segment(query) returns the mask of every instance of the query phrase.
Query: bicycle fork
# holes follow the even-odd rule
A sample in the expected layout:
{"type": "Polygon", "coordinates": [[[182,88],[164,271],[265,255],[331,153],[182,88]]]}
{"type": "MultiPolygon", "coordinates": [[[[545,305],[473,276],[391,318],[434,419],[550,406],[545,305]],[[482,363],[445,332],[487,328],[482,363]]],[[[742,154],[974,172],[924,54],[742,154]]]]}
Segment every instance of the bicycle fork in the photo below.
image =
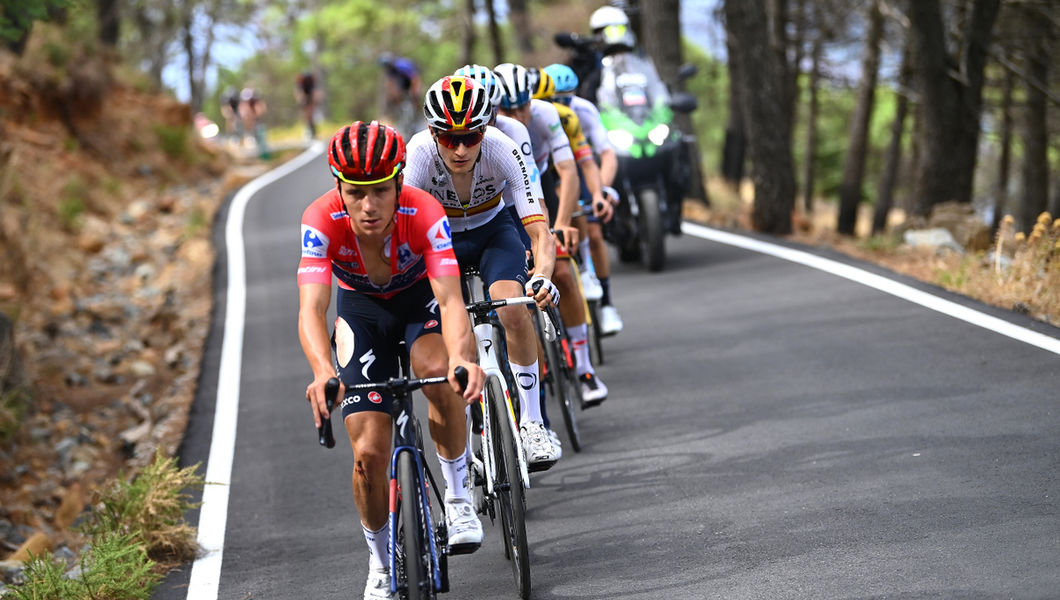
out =
{"type": "MultiPolygon", "coordinates": [[[[503,339],[497,336],[497,327],[491,323],[474,324],[474,332],[478,346],[481,367],[485,374],[487,387],[492,379],[499,386],[504,399],[503,412],[506,416],[514,436],[519,465],[520,475],[524,488],[530,488],[529,469],[519,433],[519,428],[505,374],[499,362],[498,346],[505,347],[503,339]]],[[[487,492],[493,495],[496,470],[491,453],[483,451],[483,460],[487,475],[487,492]]],[[[484,431],[486,447],[492,448],[492,436],[496,434],[494,428],[498,425],[491,422],[491,412],[483,401],[483,417],[486,424],[484,431]]],[[[486,399],[484,387],[483,398],[486,399]]]]}

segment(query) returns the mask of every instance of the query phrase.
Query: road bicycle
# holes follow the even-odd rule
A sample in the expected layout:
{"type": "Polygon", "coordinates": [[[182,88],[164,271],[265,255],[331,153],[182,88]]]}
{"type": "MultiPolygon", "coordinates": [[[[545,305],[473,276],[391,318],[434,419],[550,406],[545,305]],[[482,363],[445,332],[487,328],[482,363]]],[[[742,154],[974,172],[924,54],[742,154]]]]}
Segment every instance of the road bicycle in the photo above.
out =
{"type": "MultiPolygon", "coordinates": [[[[462,553],[470,549],[457,549],[449,547],[442,492],[425,459],[421,429],[413,409],[412,392],[426,385],[447,384],[447,377],[411,379],[403,375],[410,373],[407,353],[401,353],[401,376],[381,382],[350,385],[346,392],[372,394],[387,391],[394,396],[389,408],[393,423],[393,448],[390,466],[389,509],[391,593],[403,600],[429,600],[449,590],[447,555],[462,553]],[[441,508],[436,509],[431,497],[432,489],[436,505],[441,508]]],[[[330,419],[325,419],[318,431],[321,445],[331,448],[335,445],[330,419]]],[[[338,378],[328,380],[325,391],[327,408],[331,412],[339,386],[338,378]]],[[[462,366],[453,371],[461,388],[466,387],[468,373],[462,366]]]]}
{"type": "Polygon", "coordinates": [[[536,304],[532,297],[521,297],[489,300],[477,267],[463,267],[462,273],[469,300],[466,307],[471,318],[478,351],[478,363],[485,373],[482,401],[472,406],[473,423],[468,442],[471,450],[477,508],[494,522],[500,518],[504,541],[505,557],[511,561],[519,595],[523,600],[530,597],[531,584],[528,543],[525,522],[526,503],[525,490],[530,487],[529,468],[519,434],[517,405],[513,402],[512,391],[517,390],[509,367],[505,331],[495,311],[500,307],[536,304]]]}
{"type": "Polygon", "coordinates": [[[535,327],[543,353],[543,372],[542,383],[549,396],[555,398],[560,407],[570,447],[576,452],[580,452],[582,447],[576,409],[581,410],[585,408],[581,388],[576,369],[576,360],[570,340],[558,309],[554,306],[548,306],[535,321],[535,327]]]}

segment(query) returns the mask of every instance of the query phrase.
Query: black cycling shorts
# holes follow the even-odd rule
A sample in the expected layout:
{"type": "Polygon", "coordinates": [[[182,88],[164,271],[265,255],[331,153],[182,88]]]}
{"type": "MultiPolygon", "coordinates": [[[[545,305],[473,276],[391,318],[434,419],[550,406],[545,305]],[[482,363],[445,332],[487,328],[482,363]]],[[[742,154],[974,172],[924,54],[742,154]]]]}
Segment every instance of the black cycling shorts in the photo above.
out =
{"type": "Polygon", "coordinates": [[[454,251],[459,265],[478,265],[482,281],[489,287],[495,282],[507,280],[516,281],[523,285],[527,282],[526,251],[513,218],[507,210],[501,210],[497,215],[484,225],[467,231],[454,231],[452,235],[454,251]]]}
{"type": "MultiPolygon", "coordinates": [[[[400,374],[400,341],[404,339],[407,349],[424,334],[441,334],[440,311],[427,278],[387,299],[380,298],[342,288],[338,289],[336,329],[332,339],[340,380],[347,386],[363,383],[381,382],[400,374]]],[[[392,395],[387,392],[347,392],[340,405],[342,418],[361,411],[375,411],[388,413],[392,395]]]]}

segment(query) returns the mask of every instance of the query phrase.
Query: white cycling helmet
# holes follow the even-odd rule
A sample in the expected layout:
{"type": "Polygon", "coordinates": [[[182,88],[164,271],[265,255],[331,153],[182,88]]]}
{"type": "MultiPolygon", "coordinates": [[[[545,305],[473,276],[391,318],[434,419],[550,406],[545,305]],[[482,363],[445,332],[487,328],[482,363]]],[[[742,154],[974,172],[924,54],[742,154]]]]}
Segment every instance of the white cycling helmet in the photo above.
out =
{"type": "Polygon", "coordinates": [[[590,30],[596,32],[608,26],[617,25],[623,25],[628,27],[630,23],[628,17],[625,12],[620,9],[613,6],[603,6],[592,13],[590,17],[589,24],[590,30]]]}
{"type": "Polygon", "coordinates": [[[454,75],[462,76],[470,78],[481,85],[485,88],[490,99],[491,104],[495,106],[500,102],[502,93],[492,70],[487,67],[476,64],[471,65],[466,65],[455,72],[454,75]]]}
{"type": "Polygon", "coordinates": [[[510,63],[502,63],[494,68],[494,75],[501,92],[500,107],[506,109],[517,108],[529,102],[531,98],[531,92],[527,70],[523,66],[510,63]]]}

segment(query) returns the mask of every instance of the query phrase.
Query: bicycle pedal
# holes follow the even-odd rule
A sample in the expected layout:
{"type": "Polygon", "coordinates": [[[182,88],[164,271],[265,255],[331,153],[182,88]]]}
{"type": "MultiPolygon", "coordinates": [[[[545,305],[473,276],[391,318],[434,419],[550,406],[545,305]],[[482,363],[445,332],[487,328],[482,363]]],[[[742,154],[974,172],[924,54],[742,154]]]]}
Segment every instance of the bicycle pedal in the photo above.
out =
{"type": "Polygon", "coordinates": [[[451,544],[447,546],[447,555],[460,555],[472,553],[479,549],[482,543],[465,543],[463,544],[451,544]]]}

